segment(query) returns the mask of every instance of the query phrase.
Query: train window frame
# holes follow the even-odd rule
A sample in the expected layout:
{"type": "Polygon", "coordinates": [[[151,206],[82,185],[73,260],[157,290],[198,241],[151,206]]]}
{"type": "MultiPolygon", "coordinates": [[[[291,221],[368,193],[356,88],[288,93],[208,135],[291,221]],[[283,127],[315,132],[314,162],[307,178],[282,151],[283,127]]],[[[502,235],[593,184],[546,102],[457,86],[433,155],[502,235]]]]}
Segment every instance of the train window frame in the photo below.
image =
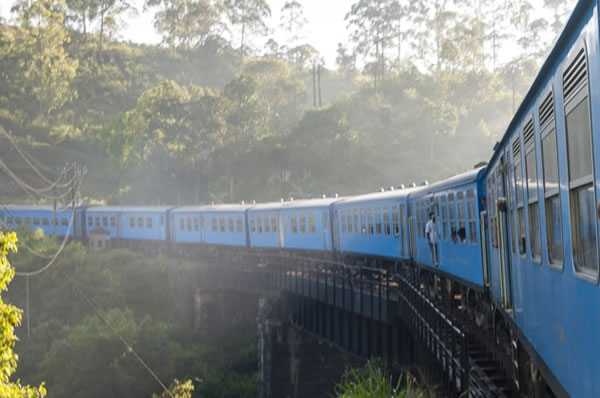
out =
{"type": "Polygon", "coordinates": [[[300,233],[305,234],[307,230],[307,224],[306,215],[304,211],[303,211],[299,213],[299,229],[300,233]]]}
{"type": "Polygon", "coordinates": [[[32,220],[33,221],[32,224],[35,225],[40,225],[40,218],[38,217],[33,217],[32,220]]]}
{"type": "Polygon", "coordinates": [[[381,207],[377,206],[375,207],[374,208],[374,214],[375,230],[375,234],[377,235],[381,235],[382,233],[382,228],[381,211],[381,207]]]}
{"type": "Polygon", "coordinates": [[[102,226],[106,228],[107,226],[108,228],[108,216],[104,215],[103,217],[102,215],[102,226]]]}
{"type": "Polygon", "coordinates": [[[113,229],[116,225],[116,217],[113,215],[111,215],[110,218],[110,225],[113,229]]]}
{"type": "MultiPolygon", "coordinates": [[[[48,217],[43,217],[41,220],[41,222],[43,226],[47,226],[49,225],[49,221],[48,217]]],[[[12,218],[10,217],[7,218],[7,223],[12,223],[12,218]]]]}
{"type": "Polygon", "coordinates": [[[458,239],[459,243],[463,244],[467,244],[467,225],[465,207],[466,202],[465,200],[466,194],[461,190],[456,192],[457,212],[458,230],[457,228],[458,239]],[[462,237],[461,234],[461,229],[462,231],[462,237]]]}
{"type": "Polygon", "coordinates": [[[341,209],[340,213],[341,215],[341,232],[345,234],[347,231],[347,226],[346,211],[345,209],[341,209]]]}
{"type": "Polygon", "coordinates": [[[237,215],[236,218],[236,232],[238,233],[242,233],[243,231],[243,220],[241,215],[237,215]]]}
{"type": "Polygon", "coordinates": [[[449,229],[450,241],[455,244],[458,240],[458,233],[456,219],[455,195],[454,192],[448,192],[448,205],[449,221],[448,226],[449,224],[449,229]]]}
{"type": "Polygon", "coordinates": [[[278,231],[277,218],[275,214],[271,214],[271,229],[272,233],[277,233],[278,231]]]}
{"type": "Polygon", "coordinates": [[[228,232],[230,233],[234,233],[234,216],[232,215],[228,215],[227,220],[228,232]]]}
{"type": "Polygon", "coordinates": [[[572,265],[573,271],[576,277],[598,285],[600,273],[600,266],[598,262],[599,255],[598,224],[596,209],[597,199],[595,179],[596,177],[595,168],[593,127],[591,118],[593,113],[589,81],[589,59],[585,41],[583,41],[573,49],[568,59],[561,79],[563,90],[563,103],[566,146],[569,216],[569,224],[571,244],[572,265]],[[590,157],[589,173],[572,179],[571,149],[571,141],[569,137],[569,116],[579,110],[582,104],[587,105],[587,123],[590,157]],[[579,194],[591,189],[593,202],[589,214],[582,217],[591,216],[593,227],[588,232],[594,231],[594,242],[593,246],[595,257],[591,263],[594,268],[578,264],[578,255],[577,250],[578,246],[583,244],[579,229],[582,216],[580,213],[579,194]],[[570,72],[571,66],[576,65],[580,54],[583,54],[585,65],[585,79],[578,82],[576,86],[571,87],[572,92],[565,94],[565,79],[567,75],[573,76],[570,72]]]}
{"type": "Polygon", "coordinates": [[[447,196],[445,193],[440,196],[441,202],[441,210],[440,208],[441,213],[440,213],[442,233],[441,236],[443,239],[443,241],[448,241],[448,227],[449,221],[448,216],[449,218],[448,211],[448,201],[447,196]]]}
{"type": "Polygon", "coordinates": [[[189,215],[187,215],[186,218],[186,230],[188,231],[192,231],[192,217],[189,215]]]}
{"type": "Polygon", "coordinates": [[[310,234],[316,233],[316,221],[314,212],[310,211],[309,213],[308,211],[308,230],[310,234]]]}
{"type": "Polygon", "coordinates": [[[387,236],[391,235],[390,218],[389,210],[389,206],[385,205],[384,207],[383,205],[383,232],[385,236],[387,236]]]}
{"type": "Polygon", "coordinates": [[[524,177],[523,152],[523,145],[521,141],[522,129],[518,129],[517,136],[513,142],[513,148],[517,147],[513,151],[513,160],[516,203],[516,239],[519,255],[525,259],[527,256],[527,243],[526,239],[527,229],[525,215],[525,198],[524,177]]]}
{"type": "Polygon", "coordinates": [[[399,206],[395,204],[391,206],[392,216],[392,228],[393,234],[395,238],[399,238],[400,236],[400,219],[399,206]]]}
{"type": "Polygon", "coordinates": [[[185,231],[185,216],[181,215],[179,215],[179,227],[180,231],[185,231]]]}
{"type": "Polygon", "coordinates": [[[297,217],[295,213],[290,215],[290,225],[291,233],[297,234],[298,232],[298,226],[297,217]]]}
{"type": "Polygon", "coordinates": [[[467,190],[466,194],[467,210],[467,222],[469,230],[469,238],[468,240],[471,245],[478,245],[478,235],[477,220],[478,222],[477,212],[475,204],[476,199],[475,190],[472,188],[467,190]]]}
{"type": "MultiPolygon", "coordinates": [[[[13,224],[14,222],[14,218],[12,216],[8,216],[6,219],[6,223],[9,224],[13,224]]],[[[46,219],[47,221],[47,218],[46,219]]]]}
{"type": "Polygon", "coordinates": [[[255,233],[256,231],[256,225],[255,216],[251,216],[249,217],[250,225],[250,231],[251,233],[255,233]]]}
{"type": "Polygon", "coordinates": [[[68,226],[69,223],[68,218],[64,217],[62,217],[61,220],[61,226],[65,226],[64,227],[68,226]]]}
{"type": "Polygon", "coordinates": [[[15,217],[15,224],[18,225],[22,225],[22,218],[20,217],[15,217]]]}
{"type": "Polygon", "coordinates": [[[139,228],[143,228],[144,226],[143,216],[138,216],[137,219],[137,227],[139,228]]]}
{"type": "MultiPolygon", "coordinates": [[[[347,233],[349,234],[353,234],[354,232],[353,218],[352,213],[352,209],[347,209],[346,211],[346,215],[347,233]]],[[[329,220],[328,212],[324,212],[324,216],[327,220],[328,224],[329,220]]]]}
{"type": "Polygon", "coordinates": [[[151,216],[147,216],[146,219],[146,226],[148,229],[152,229],[153,227],[153,217],[151,216]]]}
{"type": "Polygon", "coordinates": [[[324,231],[329,229],[329,220],[328,213],[327,211],[323,211],[322,214],[322,223],[324,231]]]}
{"type": "Polygon", "coordinates": [[[540,265],[542,261],[543,252],[541,236],[541,227],[539,197],[539,174],[537,164],[537,147],[536,140],[537,132],[534,123],[533,116],[530,116],[523,129],[524,151],[524,158],[525,186],[527,193],[527,229],[529,236],[529,256],[532,262],[540,265]],[[528,139],[531,142],[527,143],[528,139]]]}
{"type": "Polygon", "coordinates": [[[367,209],[367,217],[368,235],[373,235],[374,233],[374,224],[373,211],[372,207],[369,206],[367,209]]]}
{"type": "Polygon", "coordinates": [[[263,229],[264,233],[270,233],[270,219],[269,214],[264,214],[263,217],[263,229]]]}
{"type": "Polygon", "coordinates": [[[194,231],[199,231],[200,225],[200,221],[198,216],[197,215],[193,217],[193,227],[194,231]]]}
{"type": "Polygon", "coordinates": [[[223,214],[219,215],[219,232],[224,233],[226,232],[226,227],[225,216],[226,215],[223,214]]]}
{"type": "Polygon", "coordinates": [[[89,215],[88,216],[88,226],[93,226],[93,216],[89,215]]]}
{"type": "Polygon", "coordinates": [[[409,249],[407,229],[407,218],[406,203],[400,203],[399,207],[400,223],[400,237],[402,241],[402,255],[406,257],[409,252],[409,249]]]}
{"type": "Polygon", "coordinates": [[[353,231],[355,235],[358,235],[360,231],[361,231],[359,221],[360,223],[359,213],[360,213],[358,208],[353,208],[352,212],[353,214],[353,231]]]}

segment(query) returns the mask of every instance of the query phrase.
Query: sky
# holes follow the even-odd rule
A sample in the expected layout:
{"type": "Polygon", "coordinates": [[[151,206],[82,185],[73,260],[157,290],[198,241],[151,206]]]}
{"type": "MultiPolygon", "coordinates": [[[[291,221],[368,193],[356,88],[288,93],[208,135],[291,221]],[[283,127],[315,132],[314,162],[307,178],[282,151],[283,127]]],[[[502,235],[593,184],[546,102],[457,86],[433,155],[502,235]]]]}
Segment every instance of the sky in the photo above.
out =
{"type": "MultiPolygon", "coordinates": [[[[305,15],[309,22],[306,28],[307,32],[305,40],[316,48],[325,59],[326,66],[331,67],[335,66],[337,43],[347,40],[346,24],[344,18],[351,6],[356,0],[299,0],[303,6],[305,15]]],[[[139,16],[127,20],[128,26],[122,35],[123,39],[139,43],[154,44],[161,42],[160,35],[155,32],[152,21],[153,17],[152,9],[142,13],[144,0],[132,0],[139,12],[139,16]]],[[[286,0],[268,0],[272,13],[269,25],[272,29],[279,25],[280,10],[286,0]]],[[[10,19],[10,9],[15,0],[0,0],[0,13],[5,19],[10,19]]],[[[284,39],[274,34],[275,39],[281,43],[284,39]]],[[[263,39],[255,40],[256,44],[262,44],[263,39]]]]}

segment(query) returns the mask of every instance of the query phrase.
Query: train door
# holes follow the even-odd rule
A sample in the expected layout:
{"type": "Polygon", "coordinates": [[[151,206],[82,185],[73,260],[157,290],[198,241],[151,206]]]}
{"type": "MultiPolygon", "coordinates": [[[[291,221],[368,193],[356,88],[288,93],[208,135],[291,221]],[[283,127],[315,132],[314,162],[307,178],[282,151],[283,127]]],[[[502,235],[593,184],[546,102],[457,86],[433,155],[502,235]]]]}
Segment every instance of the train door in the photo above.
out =
{"type": "Polygon", "coordinates": [[[278,213],[278,221],[279,229],[278,227],[279,235],[279,247],[281,248],[285,248],[285,239],[284,226],[285,228],[283,216],[281,213],[278,213]]]}
{"type": "Polygon", "coordinates": [[[496,229],[500,272],[500,283],[502,302],[503,307],[507,312],[511,312],[513,307],[513,293],[510,250],[509,243],[509,229],[510,227],[507,194],[510,190],[510,176],[505,161],[507,155],[503,155],[500,159],[498,167],[494,170],[495,176],[495,197],[494,210],[496,221],[495,225],[496,229]]]}

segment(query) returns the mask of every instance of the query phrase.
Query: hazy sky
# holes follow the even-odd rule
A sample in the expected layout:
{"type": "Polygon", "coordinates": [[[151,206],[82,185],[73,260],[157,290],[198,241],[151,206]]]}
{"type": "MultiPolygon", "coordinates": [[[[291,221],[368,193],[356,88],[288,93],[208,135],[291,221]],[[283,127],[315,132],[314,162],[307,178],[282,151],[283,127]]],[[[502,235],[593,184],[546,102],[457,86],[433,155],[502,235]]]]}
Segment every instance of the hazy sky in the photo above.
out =
{"type": "MultiPolygon", "coordinates": [[[[337,43],[346,40],[346,25],[343,18],[355,0],[299,0],[304,8],[305,15],[308,20],[306,41],[314,46],[325,58],[327,66],[334,67],[337,43]]],[[[140,13],[138,17],[128,19],[128,27],[122,34],[123,39],[136,42],[154,44],[160,42],[160,36],[156,33],[152,24],[153,15],[152,10],[142,13],[144,0],[132,0],[140,13]]],[[[280,10],[286,0],[268,0],[272,13],[270,28],[276,28],[279,23],[280,10]]],[[[10,18],[10,9],[15,0],[0,0],[0,15],[6,18],[10,18]]],[[[255,40],[255,45],[261,45],[267,40],[265,39],[255,40]]],[[[275,35],[280,44],[283,40],[275,35]]]]}

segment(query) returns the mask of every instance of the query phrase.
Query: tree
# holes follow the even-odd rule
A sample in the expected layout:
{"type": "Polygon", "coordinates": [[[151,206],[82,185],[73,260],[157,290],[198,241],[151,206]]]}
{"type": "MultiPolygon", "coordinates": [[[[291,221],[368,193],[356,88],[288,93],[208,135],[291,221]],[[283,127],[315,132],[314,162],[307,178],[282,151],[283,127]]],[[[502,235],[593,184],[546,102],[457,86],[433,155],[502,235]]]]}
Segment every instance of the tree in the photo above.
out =
{"type": "Polygon", "coordinates": [[[268,30],[265,19],[271,16],[271,11],[269,6],[265,0],[224,0],[224,4],[227,11],[227,16],[231,24],[235,26],[240,24],[241,30],[240,51],[243,55],[245,53],[246,35],[246,30],[262,35],[266,34],[268,30]]]}
{"type": "Polygon", "coordinates": [[[281,9],[280,23],[279,26],[288,35],[287,40],[287,46],[292,47],[298,44],[298,41],[302,39],[304,35],[303,30],[308,22],[304,14],[303,7],[299,2],[295,0],[285,2],[281,9]]]}
{"type": "Polygon", "coordinates": [[[134,6],[125,0],[93,0],[95,3],[95,9],[100,19],[99,41],[98,46],[98,53],[101,57],[103,50],[105,31],[113,33],[115,32],[110,30],[117,28],[119,24],[118,19],[121,15],[127,12],[137,12],[134,6]]]}
{"type": "Polygon", "coordinates": [[[22,79],[25,86],[35,97],[38,103],[39,117],[46,120],[50,114],[72,100],[77,94],[71,89],[71,83],[75,77],[79,61],[70,57],[64,47],[70,40],[68,33],[64,26],[66,7],[64,0],[37,0],[32,2],[25,0],[20,0],[13,8],[13,12],[18,12],[19,32],[18,38],[13,42],[13,51],[18,54],[21,60],[22,79]]]}
{"type": "Polygon", "coordinates": [[[211,0],[145,0],[145,7],[158,7],[159,9],[156,13],[154,19],[155,28],[163,35],[163,43],[168,45],[173,49],[181,46],[185,49],[189,49],[205,42],[214,29],[219,23],[219,19],[222,6],[220,2],[211,0]]]}
{"type": "Polygon", "coordinates": [[[82,31],[84,37],[84,41],[88,40],[87,39],[87,25],[88,19],[91,23],[92,19],[93,21],[92,16],[96,14],[96,4],[94,0],[67,0],[67,5],[72,14],[71,18],[81,25],[82,31]]]}
{"type": "MultiPolygon", "coordinates": [[[[0,396],[7,398],[42,398],[47,394],[43,382],[39,387],[21,386],[20,382],[11,382],[10,378],[17,368],[17,356],[12,350],[17,339],[14,330],[16,326],[20,325],[22,317],[22,313],[17,307],[4,303],[0,296],[0,329],[2,332],[0,335],[0,350],[1,354],[0,367],[0,396]]],[[[0,230],[0,291],[6,291],[8,285],[14,277],[14,270],[11,266],[7,257],[9,252],[17,252],[17,237],[15,232],[6,233],[0,230]]]]}

